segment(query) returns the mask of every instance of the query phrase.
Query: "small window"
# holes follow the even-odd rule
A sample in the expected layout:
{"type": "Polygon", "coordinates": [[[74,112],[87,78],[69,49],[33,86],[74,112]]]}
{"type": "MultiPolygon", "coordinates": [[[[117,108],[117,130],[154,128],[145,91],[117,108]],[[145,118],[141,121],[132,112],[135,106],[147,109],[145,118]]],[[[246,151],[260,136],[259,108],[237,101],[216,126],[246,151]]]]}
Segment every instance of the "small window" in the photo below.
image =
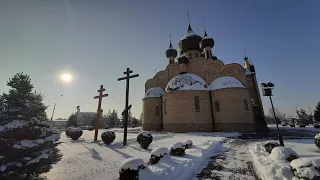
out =
{"type": "Polygon", "coordinates": [[[195,108],[195,112],[200,112],[200,103],[199,96],[195,96],[194,98],[195,108]]]}
{"type": "Polygon", "coordinates": [[[256,104],[254,99],[251,99],[251,104],[255,105],[256,104]]]}
{"type": "Polygon", "coordinates": [[[249,106],[247,100],[244,100],[244,105],[245,111],[249,111],[249,106]]]}
{"type": "Polygon", "coordinates": [[[163,103],[164,109],[164,114],[167,114],[166,102],[166,98],[163,103]]]}
{"type": "Polygon", "coordinates": [[[216,113],[217,112],[221,111],[220,110],[220,106],[218,101],[215,101],[214,104],[216,113]]]}
{"type": "Polygon", "coordinates": [[[156,116],[160,115],[160,109],[159,105],[156,105],[155,110],[155,114],[156,116]]]}

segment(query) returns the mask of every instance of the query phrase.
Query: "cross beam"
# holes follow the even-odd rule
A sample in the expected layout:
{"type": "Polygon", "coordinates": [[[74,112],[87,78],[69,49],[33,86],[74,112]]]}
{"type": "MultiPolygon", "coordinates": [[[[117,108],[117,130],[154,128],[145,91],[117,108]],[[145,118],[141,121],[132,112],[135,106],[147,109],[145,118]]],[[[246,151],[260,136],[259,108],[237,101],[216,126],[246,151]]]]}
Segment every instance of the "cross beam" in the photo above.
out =
{"type": "Polygon", "coordinates": [[[129,108],[129,81],[132,77],[133,78],[139,77],[139,74],[131,75],[130,74],[134,72],[128,68],[127,69],[125,72],[122,73],[126,75],[125,77],[118,78],[118,81],[126,80],[126,93],[125,108],[124,112],[123,112],[125,116],[124,123],[124,133],[123,144],[125,147],[127,140],[127,134],[128,118],[128,111],[131,107],[131,104],[129,108]]]}
{"type": "Polygon", "coordinates": [[[105,88],[103,88],[103,85],[100,85],[100,89],[98,90],[99,94],[98,96],[94,96],[94,99],[98,99],[98,107],[96,116],[95,131],[94,137],[94,141],[98,140],[97,139],[99,124],[100,119],[102,111],[101,108],[102,99],[103,97],[107,97],[109,95],[107,94],[103,94],[103,93],[105,90],[105,88]]]}

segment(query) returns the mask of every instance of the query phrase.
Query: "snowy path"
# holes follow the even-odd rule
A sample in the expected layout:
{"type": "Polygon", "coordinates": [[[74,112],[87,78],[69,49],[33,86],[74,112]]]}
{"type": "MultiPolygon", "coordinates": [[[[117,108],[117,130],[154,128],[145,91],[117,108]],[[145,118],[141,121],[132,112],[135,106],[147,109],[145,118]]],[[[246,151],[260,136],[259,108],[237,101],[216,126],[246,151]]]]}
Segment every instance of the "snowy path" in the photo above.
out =
{"type": "Polygon", "coordinates": [[[217,155],[211,157],[208,163],[204,169],[192,179],[193,180],[199,179],[200,180],[204,179],[227,180],[255,180],[260,179],[254,174],[250,155],[248,153],[248,146],[252,141],[236,139],[232,139],[223,144],[228,150],[217,155]]]}

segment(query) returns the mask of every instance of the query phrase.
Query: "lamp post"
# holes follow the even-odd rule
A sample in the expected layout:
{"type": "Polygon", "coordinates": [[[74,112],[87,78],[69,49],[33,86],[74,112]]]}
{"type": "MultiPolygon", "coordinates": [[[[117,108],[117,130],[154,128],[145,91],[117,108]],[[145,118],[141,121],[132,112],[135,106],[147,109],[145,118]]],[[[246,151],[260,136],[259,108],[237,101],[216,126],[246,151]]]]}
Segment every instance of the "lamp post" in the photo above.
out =
{"type": "Polygon", "coordinates": [[[56,104],[58,99],[64,95],[62,94],[60,95],[56,98],[53,110],[52,115],[50,121],[54,120],[53,119],[53,117],[55,110],[56,104]]]}
{"type": "Polygon", "coordinates": [[[281,136],[278,124],[277,118],[275,113],[273,104],[271,96],[272,96],[272,89],[274,88],[274,84],[270,82],[268,83],[261,83],[261,87],[263,91],[263,95],[265,96],[269,96],[269,97],[271,104],[274,116],[276,123],[276,124],[278,135],[279,142],[281,146],[284,146],[284,144],[282,136],[281,136]]]}
{"type": "Polygon", "coordinates": [[[80,106],[79,105],[75,108],[77,109],[76,116],[76,126],[78,126],[78,114],[80,111],[80,106]]]}

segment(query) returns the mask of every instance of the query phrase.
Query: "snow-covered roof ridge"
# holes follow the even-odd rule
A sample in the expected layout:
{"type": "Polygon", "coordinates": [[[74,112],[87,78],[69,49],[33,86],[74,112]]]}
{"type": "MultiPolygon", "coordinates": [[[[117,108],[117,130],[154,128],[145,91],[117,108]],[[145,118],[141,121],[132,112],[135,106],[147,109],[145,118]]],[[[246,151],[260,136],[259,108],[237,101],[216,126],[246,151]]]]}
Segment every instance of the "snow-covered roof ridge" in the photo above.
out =
{"type": "Polygon", "coordinates": [[[215,90],[229,88],[246,88],[242,83],[241,81],[234,77],[228,76],[222,76],[224,77],[215,78],[217,79],[213,80],[209,87],[209,90],[215,90]]]}
{"type": "Polygon", "coordinates": [[[208,90],[208,86],[206,82],[199,76],[194,74],[187,73],[185,74],[181,74],[174,77],[169,81],[166,87],[166,92],[176,91],[183,90],[208,90]]]}
{"type": "Polygon", "coordinates": [[[150,88],[146,93],[144,98],[160,97],[165,93],[164,89],[160,87],[152,87],[154,88],[150,88]]]}

